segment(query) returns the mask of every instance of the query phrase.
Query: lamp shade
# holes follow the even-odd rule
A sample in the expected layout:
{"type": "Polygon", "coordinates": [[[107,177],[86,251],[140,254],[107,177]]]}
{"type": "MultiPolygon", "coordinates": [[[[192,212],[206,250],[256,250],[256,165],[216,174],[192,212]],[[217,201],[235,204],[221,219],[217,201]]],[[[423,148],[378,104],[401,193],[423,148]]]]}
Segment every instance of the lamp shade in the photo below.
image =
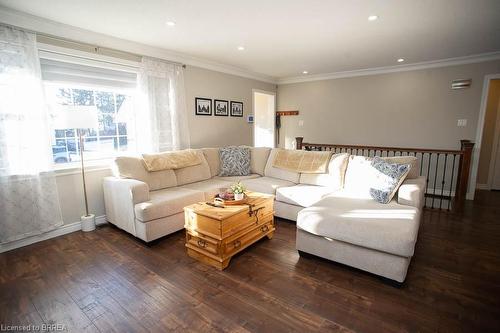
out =
{"type": "Polygon", "coordinates": [[[95,128],[98,126],[97,117],[97,108],[94,106],[72,106],[69,105],[65,106],[60,106],[55,113],[53,125],[55,129],[66,129],[75,128],[80,129],[95,128]]]}

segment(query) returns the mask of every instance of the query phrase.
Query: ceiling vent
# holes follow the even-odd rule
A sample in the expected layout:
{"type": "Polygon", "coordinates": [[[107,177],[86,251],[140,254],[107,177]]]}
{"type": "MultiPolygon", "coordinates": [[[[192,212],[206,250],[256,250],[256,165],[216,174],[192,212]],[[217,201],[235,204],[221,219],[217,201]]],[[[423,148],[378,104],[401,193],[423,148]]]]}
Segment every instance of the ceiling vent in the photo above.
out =
{"type": "Polygon", "coordinates": [[[458,80],[453,80],[451,84],[451,89],[462,89],[469,88],[471,85],[472,80],[470,79],[456,79],[458,80]]]}

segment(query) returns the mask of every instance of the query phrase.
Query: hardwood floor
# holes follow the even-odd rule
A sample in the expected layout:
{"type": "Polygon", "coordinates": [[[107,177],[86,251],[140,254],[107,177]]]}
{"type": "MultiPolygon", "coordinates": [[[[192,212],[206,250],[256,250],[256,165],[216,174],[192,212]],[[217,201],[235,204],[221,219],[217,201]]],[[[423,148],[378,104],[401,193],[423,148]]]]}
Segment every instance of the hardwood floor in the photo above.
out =
{"type": "Polygon", "coordinates": [[[296,226],[291,222],[278,220],[275,238],[262,240],[234,258],[227,269],[222,272],[192,260],[186,255],[183,231],[147,245],[111,226],[105,226],[92,233],[78,232],[5,253],[0,255],[0,325],[22,325],[61,324],[70,332],[222,331],[251,332],[327,331],[346,332],[500,332],[500,192],[479,192],[475,202],[467,205],[463,214],[458,215],[428,210],[424,214],[415,255],[405,284],[398,289],[373,275],[320,259],[299,257],[294,247],[296,226]]]}

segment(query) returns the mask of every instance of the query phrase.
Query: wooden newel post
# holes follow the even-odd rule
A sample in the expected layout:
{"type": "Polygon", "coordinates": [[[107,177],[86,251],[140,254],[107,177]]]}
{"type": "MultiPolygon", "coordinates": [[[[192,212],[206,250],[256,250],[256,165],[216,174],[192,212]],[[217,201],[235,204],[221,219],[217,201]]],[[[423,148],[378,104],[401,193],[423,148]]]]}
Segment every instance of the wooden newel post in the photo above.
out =
{"type": "Polygon", "coordinates": [[[456,188],[455,199],[458,206],[462,205],[466,199],[469,181],[469,176],[471,167],[472,155],[473,151],[474,143],[469,140],[461,140],[461,150],[463,153],[461,157],[459,166],[458,171],[458,179],[456,188]]]}
{"type": "Polygon", "coordinates": [[[295,138],[296,140],[296,150],[302,150],[303,137],[297,137],[295,138]]]}

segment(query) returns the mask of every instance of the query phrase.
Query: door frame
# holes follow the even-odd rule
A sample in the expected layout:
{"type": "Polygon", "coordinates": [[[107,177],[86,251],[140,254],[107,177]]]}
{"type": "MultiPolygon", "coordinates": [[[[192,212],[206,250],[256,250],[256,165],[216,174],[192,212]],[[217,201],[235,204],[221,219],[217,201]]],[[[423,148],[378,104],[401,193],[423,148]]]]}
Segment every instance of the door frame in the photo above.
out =
{"type": "Polygon", "coordinates": [[[494,132],[493,143],[490,160],[489,170],[488,174],[487,187],[488,190],[492,189],[493,185],[493,180],[495,173],[495,169],[497,157],[498,152],[499,153],[498,149],[500,137],[500,130],[499,126],[500,120],[500,113],[497,113],[497,116],[495,120],[495,127],[494,132]]]}
{"type": "MultiPolygon", "coordinates": [[[[255,145],[255,114],[256,116],[255,107],[255,93],[259,93],[263,94],[272,95],[274,96],[274,115],[276,114],[277,104],[277,95],[276,91],[270,91],[259,89],[252,89],[252,112],[254,119],[252,131],[252,145],[255,145]]],[[[274,135],[273,136],[273,145],[272,149],[276,147],[276,125],[275,121],[276,121],[275,117],[273,117],[274,130],[273,131],[274,135]]]]}
{"type": "MultiPolygon", "coordinates": [[[[477,176],[479,163],[480,149],[482,141],[486,111],[487,102],[490,84],[490,81],[494,79],[500,79],[500,73],[498,74],[489,74],[484,77],[482,94],[478,122],[476,132],[475,145],[474,145],[472,162],[471,175],[469,187],[466,196],[468,200],[474,200],[475,193],[477,182],[477,176]]],[[[488,177],[488,182],[490,182],[490,177],[488,177]]]]}

